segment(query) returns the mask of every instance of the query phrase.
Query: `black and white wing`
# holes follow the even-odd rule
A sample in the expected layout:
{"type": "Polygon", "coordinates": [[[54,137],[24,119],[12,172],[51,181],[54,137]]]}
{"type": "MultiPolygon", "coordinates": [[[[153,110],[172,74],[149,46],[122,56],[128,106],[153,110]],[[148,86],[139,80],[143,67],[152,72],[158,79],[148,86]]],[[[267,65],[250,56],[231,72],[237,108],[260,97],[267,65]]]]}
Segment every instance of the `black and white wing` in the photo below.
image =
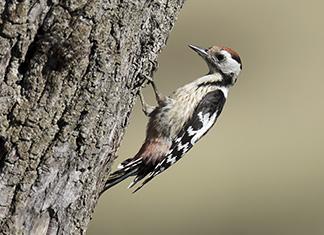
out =
{"type": "Polygon", "coordinates": [[[221,112],[225,103],[226,99],[223,92],[217,89],[217,90],[207,93],[205,97],[200,101],[196,107],[192,116],[187,122],[177,136],[173,141],[169,151],[160,163],[158,163],[154,169],[138,188],[134,192],[138,190],[151,180],[154,177],[164,171],[183,157],[185,153],[189,151],[196,142],[207,133],[209,129],[213,126],[221,112]]]}

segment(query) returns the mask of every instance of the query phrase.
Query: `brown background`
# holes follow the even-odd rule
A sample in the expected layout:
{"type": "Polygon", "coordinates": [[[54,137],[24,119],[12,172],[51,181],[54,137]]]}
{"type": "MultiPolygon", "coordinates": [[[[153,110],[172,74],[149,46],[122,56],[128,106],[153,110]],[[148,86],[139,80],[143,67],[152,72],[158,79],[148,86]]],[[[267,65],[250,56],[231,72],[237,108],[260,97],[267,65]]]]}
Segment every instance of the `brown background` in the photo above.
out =
{"type": "MultiPolygon", "coordinates": [[[[243,64],[243,71],[237,84],[231,91],[225,108],[215,127],[188,153],[186,158],[155,179],[142,190],[133,195],[127,188],[129,181],[122,183],[106,193],[99,202],[87,235],[115,234],[113,235],[205,234],[236,235],[324,235],[324,79],[323,75],[324,63],[324,5],[323,1],[310,1],[208,0],[188,0],[182,11],[165,49],[159,59],[160,67],[155,76],[155,80],[163,94],[168,94],[178,87],[206,73],[206,66],[198,56],[185,45],[192,43],[206,47],[216,44],[230,46],[239,51],[243,64]]],[[[114,167],[123,160],[135,154],[144,139],[144,131],[147,120],[141,112],[139,104],[137,104],[131,118],[130,124],[119,151],[119,156],[114,167]]],[[[151,88],[145,88],[146,99],[153,103],[153,94],[151,88]]]]}

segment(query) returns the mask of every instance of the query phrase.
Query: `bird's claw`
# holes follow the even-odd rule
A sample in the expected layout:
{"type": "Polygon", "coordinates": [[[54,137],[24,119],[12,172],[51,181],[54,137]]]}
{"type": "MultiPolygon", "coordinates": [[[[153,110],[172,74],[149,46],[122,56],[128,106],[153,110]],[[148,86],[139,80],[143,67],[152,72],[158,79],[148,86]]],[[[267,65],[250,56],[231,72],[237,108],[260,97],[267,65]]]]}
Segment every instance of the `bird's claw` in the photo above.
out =
{"type": "Polygon", "coordinates": [[[152,77],[151,77],[147,75],[143,74],[142,76],[146,79],[148,83],[153,83],[154,82],[152,77]]]}

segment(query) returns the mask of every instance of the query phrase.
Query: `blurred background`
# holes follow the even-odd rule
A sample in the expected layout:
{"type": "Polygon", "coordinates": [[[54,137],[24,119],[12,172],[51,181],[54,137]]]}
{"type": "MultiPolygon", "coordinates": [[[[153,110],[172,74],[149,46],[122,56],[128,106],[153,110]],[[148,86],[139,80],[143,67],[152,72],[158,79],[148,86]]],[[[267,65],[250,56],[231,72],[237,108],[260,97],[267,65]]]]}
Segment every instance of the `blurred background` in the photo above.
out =
{"type": "MultiPolygon", "coordinates": [[[[160,67],[154,78],[162,93],[169,94],[175,89],[206,73],[208,69],[201,59],[186,46],[191,43],[204,47],[215,45],[224,45],[234,48],[240,53],[243,64],[243,71],[236,86],[231,89],[228,100],[222,114],[214,128],[178,163],[156,178],[135,195],[127,188],[129,181],[121,183],[103,195],[97,206],[87,234],[92,235],[112,234],[117,235],[165,235],[192,234],[245,235],[324,235],[324,79],[323,75],[324,35],[324,2],[311,0],[307,1],[289,0],[284,1],[236,0],[188,0],[185,5],[171,34],[167,46],[159,58],[160,67]]],[[[137,102],[120,148],[114,168],[123,160],[135,154],[143,142],[147,120],[137,102]]],[[[150,87],[146,87],[145,94],[147,101],[154,103],[153,93],[150,87]]]]}

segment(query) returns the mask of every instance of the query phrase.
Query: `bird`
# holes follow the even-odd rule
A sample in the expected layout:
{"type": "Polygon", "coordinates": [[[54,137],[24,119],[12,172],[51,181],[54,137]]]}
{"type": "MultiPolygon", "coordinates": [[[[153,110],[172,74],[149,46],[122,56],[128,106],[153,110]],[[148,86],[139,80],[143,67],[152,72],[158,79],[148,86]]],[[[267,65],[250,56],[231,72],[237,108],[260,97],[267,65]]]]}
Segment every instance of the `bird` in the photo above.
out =
{"type": "Polygon", "coordinates": [[[139,96],[143,112],[149,119],[146,130],[146,137],[143,144],[135,156],[127,159],[120,164],[117,170],[110,175],[104,186],[103,191],[104,191],[129,177],[135,177],[128,188],[132,188],[136,184],[141,181],[141,185],[136,188],[133,193],[137,191],[159,174],[163,172],[183,157],[193,146],[199,140],[206,134],[215,123],[221,113],[227,98],[229,89],[235,84],[242,69],[242,63],[239,54],[234,50],[228,47],[218,46],[213,46],[207,49],[193,45],[188,46],[199,55],[206,63],[209,70],[207,74],[175,90],[171,95],[167,96],[162,95],[158,90],[153,79],[149,76],[144,75],[147,82],[151,84],[156,97],[157,105],[153,106],[146,104],[142,92],[139,90],[139,96]]]}

